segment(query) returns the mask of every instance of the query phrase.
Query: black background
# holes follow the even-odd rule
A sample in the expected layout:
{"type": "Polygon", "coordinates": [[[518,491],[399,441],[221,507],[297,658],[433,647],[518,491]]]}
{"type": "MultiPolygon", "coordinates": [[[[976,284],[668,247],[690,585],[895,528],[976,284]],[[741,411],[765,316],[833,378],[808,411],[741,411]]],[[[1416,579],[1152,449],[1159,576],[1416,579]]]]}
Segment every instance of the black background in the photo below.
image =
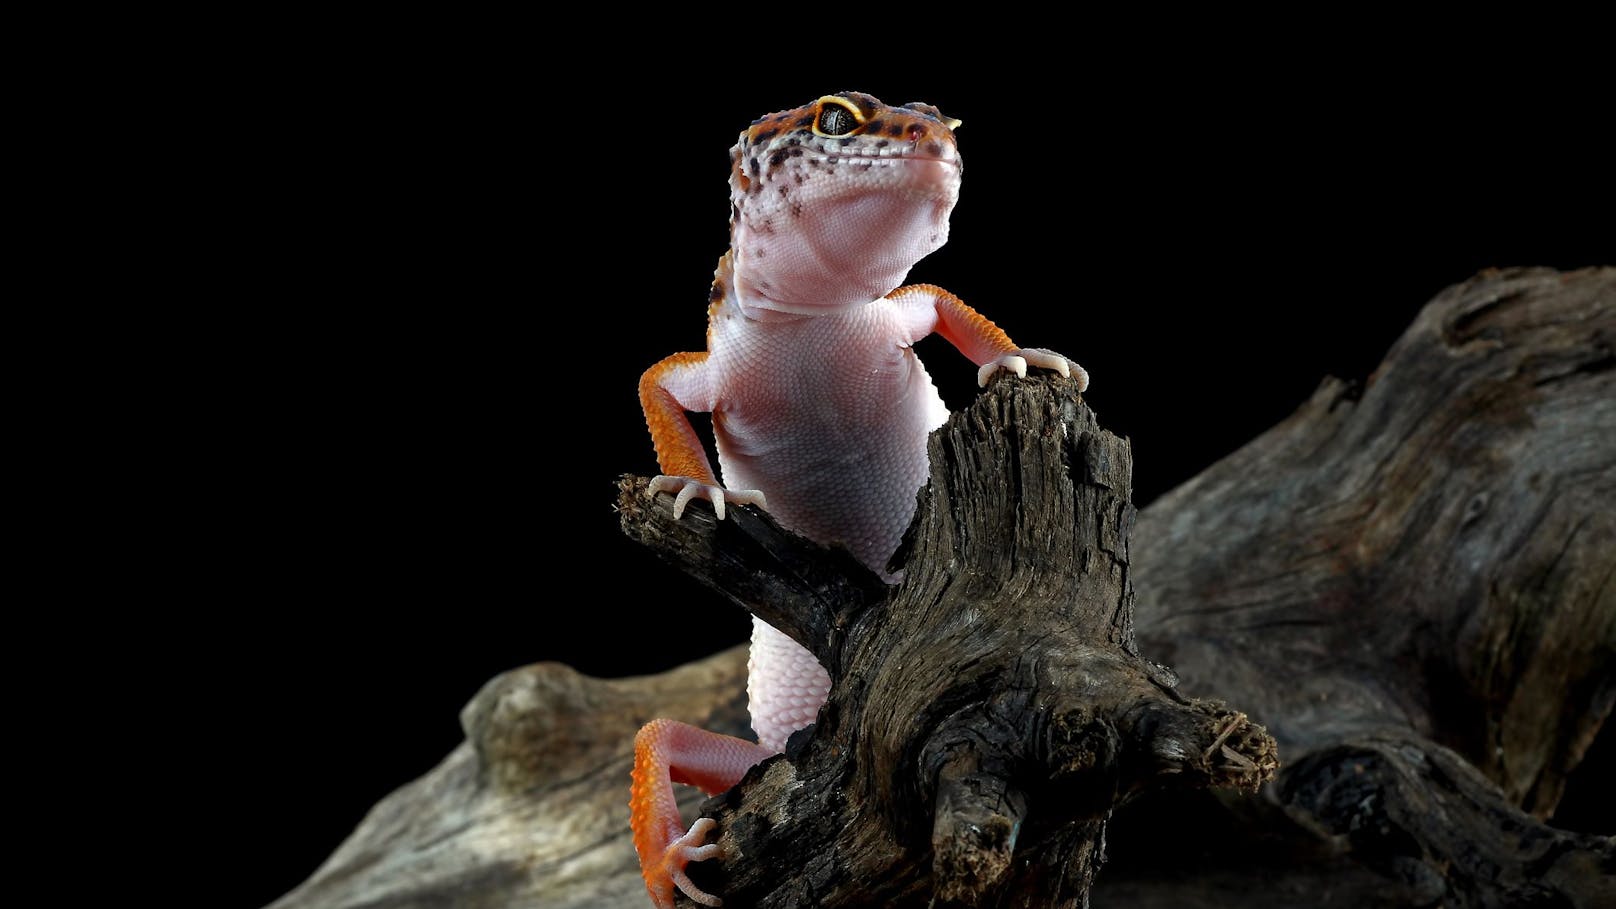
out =
{"type": "MultiPolygon", "coordinates": [[[[460,741],[457,711],[495,673],[550,659],[602,676],[652,673],[745,640],[747,619],[620,539],[611,505],[617,476],[656,470],[634,392],[638,374],[665,354],[701,348],[707,285],[727,237],[726,151],[751,118],[843,89],[866,90],[892,103],[924,99],[959,119],[965,178],[949,244],[910,275],[951,289],[1027,345],[1060,349],[1091,371],[1090,402],[1105,425],[1133,441],[1137,503],[1144,505],[1293,411],[1327,374],[1363,380],[1427,299],[1484,268],[1525,264],[1572,268],[1610,261],[1608,174],[1592,134],[1601,116],[1577,91],[1582,75],[1548,64],[1525,78],[1476,56],[1420,72],[1303,43],[1258,54],[1176,53],[1137,34],[1122,55],[1100,34],[989,66],[916,45],[905,64],[859,70],[829,65],[767,68],[729,57],[695,71],[696,51],[624,52],[577,69],[523,54],[461,48],[443,57],[406,47],[262,86],[252,104],[285,107],[249,135],[251,168],[231,184],[248,213],[208,246],[248,287],[211,324],[216,342],[186,353],[184,387],[165,403],[188,441],[164,469],[174,487],[154,497],[185,532],[159,542],[145,576],[180,605],[209,604],[207,701],[231,764],[231,799],[219,809],[229,872],[258,906],[305,878],[381,796],[428,770],[460,741]]],[[[954,407],[974,393],[973,367],[935,339],[919,351],[954,407]]]]}

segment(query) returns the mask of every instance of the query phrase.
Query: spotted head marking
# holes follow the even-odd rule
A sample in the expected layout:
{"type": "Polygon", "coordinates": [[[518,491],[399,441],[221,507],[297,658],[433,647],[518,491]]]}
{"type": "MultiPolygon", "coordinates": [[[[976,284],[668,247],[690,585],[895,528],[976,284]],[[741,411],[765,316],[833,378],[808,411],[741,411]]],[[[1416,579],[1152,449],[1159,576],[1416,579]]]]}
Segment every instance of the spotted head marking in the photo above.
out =
{"type": "MultiPolygon", "coordinates": [[[[742,132],[731,152],[732,198],[755,194],[788,175],[797,186],[809,178],[796,163],[833,173],[841,163],[872,170],[877,162],[896,163],[907,159],[952,161],[958,169],[959,158],[953,134],[961,121],[945,116],[933,105],[915,102],[898,107],[889,106],[864,93],[848,92],[824,96],[809,105],[760,117],[742,132]]],[[[744,198],[734,198],[738,206],[744,198]]]]}
{"type": "Polygon", "coordinates": [[[946,242],[949,215],[957,201],[962,167],[953,132],[961,123],[924,102],[892,107],[865,93],[842,92],[794,109],[766,115],[750,124],[731,151],[731,250],[739,284],[766,307],[790,311],[871,301],[895,288],[914,263],[946,242]]]}

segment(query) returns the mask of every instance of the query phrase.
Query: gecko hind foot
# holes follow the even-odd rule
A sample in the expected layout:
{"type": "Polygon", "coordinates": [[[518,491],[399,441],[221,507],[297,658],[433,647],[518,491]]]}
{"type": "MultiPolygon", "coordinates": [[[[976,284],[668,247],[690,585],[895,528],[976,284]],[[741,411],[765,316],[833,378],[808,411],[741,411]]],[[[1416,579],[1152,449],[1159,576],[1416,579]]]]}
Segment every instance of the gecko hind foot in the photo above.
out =
{"type": "MultiPolygon", "coordinates": [[[[723,904],[721,899],[698,888],[687,875],[686,867],[690,862],[706,860],[717,855],[720,849],[717,843],[704,844],[705,836],[717,827],[716,821],[706,817],[697,819],[686,833],[669,843],[663,853],[658,869],[668,882],[675,886],[692,900],[705,906],[718,907],[723,904]]],[[[649,886],[655,899],[659,889],[665,894],[667,902],[656,899],[659,906],[665,906],[669,909],[674,905],[672,888],[649,886]]],[[[648,875],[647,885],[653,885],[648,875]]]]}

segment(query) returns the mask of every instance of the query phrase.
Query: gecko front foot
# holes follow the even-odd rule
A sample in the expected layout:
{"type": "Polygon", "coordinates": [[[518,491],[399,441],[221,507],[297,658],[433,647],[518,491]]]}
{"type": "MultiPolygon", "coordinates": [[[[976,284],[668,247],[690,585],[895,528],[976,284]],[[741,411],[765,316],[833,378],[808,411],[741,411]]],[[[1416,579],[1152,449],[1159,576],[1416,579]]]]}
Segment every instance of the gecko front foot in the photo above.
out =
{"type": "Polygon", "coordinates": [[[659,475],[650,480],[647,496],[654,496],[660,492],[675,492],[673,516],[675,520],[680,519],[689,501],[698,497],[711,501],[717,519],[723,520],[726,512],[726,501],[738,504],[749,504],[767,510],[765,496],[761,490],[727,490],[721,486],[704,482],[690,477],[659,475]]]}
{"type": "Polygon", "coordinates": [[[985,386],[993,374],[1001,369],[1009,371],[1020,377],[1025,377],[1028,366],[1052,370],[1077,382],[1079,392],[1086,391],[1089,383],[1088,374],[1081,366],[1062,355],[1046,349],[1031,349],[1023,348],[1003,355],[980,367],[978,374],[979,387],[985,386]]]}

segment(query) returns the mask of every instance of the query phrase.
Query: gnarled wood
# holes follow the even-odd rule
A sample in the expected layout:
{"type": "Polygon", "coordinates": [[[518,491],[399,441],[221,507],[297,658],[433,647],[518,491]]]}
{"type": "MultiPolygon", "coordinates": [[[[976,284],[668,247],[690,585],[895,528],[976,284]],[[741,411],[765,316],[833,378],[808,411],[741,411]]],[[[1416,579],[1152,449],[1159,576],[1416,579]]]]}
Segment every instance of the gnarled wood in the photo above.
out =
{"type": "MultiPolygon", "coordinates": [[[[1045,378],[1028,381],[1002,379],[931,439],[932,481],[920,503],[902,583],[890,590],[872,582],[831,585],[796,566],[836,564],[765,520],[672,522],[666,497],[646,506],[636,484],[619,501],[626,532],[802,641],[828,668],[835,685],[815,727],[703,812],[719,821],[722,857],[690,871],[699,886],[745,906],[1078,906],[1087,900],[1107,815],[1129,794],[1154,785],[1255,787],[1275,769],[1272,741],[1241,714],[1178,696],[1134,649],[1128,558],[1131,457],[1125,443],[1098,427],[1069,380],[1045,378]]],[[[843,573],[867,575],[849,559],[840,560],[843,573]]]]}
{"type": "MultiPolygon", "coordinates": [[[[1131,520],[1122,447],[1052,382],[999,382],[934,440],[934,489],[918,520],[903,588],[888,592],[848,558],[805,550],[754,514],[717,524],[697,505],[677,525],[656,514],[666,503],[624,498],[629,524],[715,554],[707,570],[825,658],[842,680],[818,727],[705,808],[722,821],[727,857],[694,872],[736,906],[938,900],[938,905],[1077,905],[1099,867],[1095,906],[1614,905],[1612,840],[1543,824],[1608,715],[1616,687],[1616,269],[1569,273],[1525,269],[1482,276],[1434,300],[1362,389],[1330,381],[1296,415],[1131,520]],[[1271,753],[1262,735],[1239,715],[1189,696],[1222,696],[1272,731],[1287,764],[1261,797],[1214,800],[1200,785],[1250,785],[1271,753]],[[1052,483],[1018,447],[1029,426],[1066,463],[1071,477],[1052,483]],[[906,636],[885,612],[901,602],[930,624],[906,636]],[[1139,587],[1137,644],[1126,620],[1130,581],[1139,587]],[[982,636],[985,604],[1006,610],[993,635],[982,636]],[[998,477],[992,490],[965,492],[976,469],[998,477]],[[996,547],[966,546],[976,527],[988,527],[996,547]],[[1146,793],[1105,821],[1118,795],[1146,793]],[[1190,787],[1151,791],[1165,773],[1190,787]],[[1046,508],[1088,518],[1043,520],[1046,508]],[[1138,656],[1171,664],[1184,681],[1138,656]]],[[[656,715],[744,735],[744,653],[735,650],[661,676],[603,682],[549,663],[496,678],[464,712],[469,741],[434,772],[383,801],[324,867],[276,907],[647,906],[627,834],[626,791],[633,730],[656,715]]]]}
{"type": "Polygon", "coordinates": [[[1289,766],[1271,795],[1298,822],[1341,841],[1355,857],[1411,886],[1414,900],[1463,905],[1616,905],[1611,878],[1585,873],[1593,867],[1616,872],[1611,841],[1542,826],[1616,697],[1616,269],[1565,274],[1534,268],[1485,275],[1446,291],[1425,309],[1362,389],[1331,379],[1291,418],[1157,502],[1141,516],[1136,547],[1141,647],[1178,670],[1188,691],[1235,692],[1276,735],[1289,766]]]}

